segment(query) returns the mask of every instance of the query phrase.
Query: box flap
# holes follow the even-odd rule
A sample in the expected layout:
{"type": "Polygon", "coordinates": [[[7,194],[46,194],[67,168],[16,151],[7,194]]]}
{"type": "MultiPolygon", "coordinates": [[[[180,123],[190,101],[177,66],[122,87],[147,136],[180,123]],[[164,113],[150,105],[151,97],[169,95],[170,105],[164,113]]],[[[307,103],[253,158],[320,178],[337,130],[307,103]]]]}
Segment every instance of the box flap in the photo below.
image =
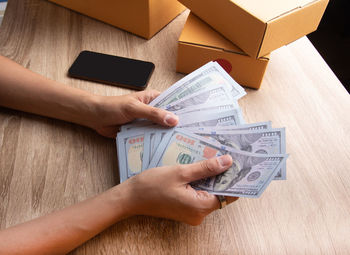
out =
{"type": "Polygon", "coordinates": [[[230,0],[230,1],[244,9],[251,14],[262,21],[267,22],[276,18],[282,15],[309,4],[319,0],[230,0]]]}
{"type": "Polygon", "coordinates": [[[190,13],[187,20],[183,30],[179,39],[179,41],[204,46],[221,49],[225,51],[233,52],[238,54],[247,55],[243,51],[212,28],[206,23],[192,13],[190,13]]]}
{"type": "Polygon", "coordinates": [[[301,9],[293,11],[282,17],[277,18],[270,22],[266,30],[265,37],[261,46],[258,56],[264,55],[269,52],[277,48],[281,45],[285,45],[311,32],[316,30],[319,23],[328,3],[328,0],[319,0],[321,1],[316,1],[308,5],[301,9]]]}

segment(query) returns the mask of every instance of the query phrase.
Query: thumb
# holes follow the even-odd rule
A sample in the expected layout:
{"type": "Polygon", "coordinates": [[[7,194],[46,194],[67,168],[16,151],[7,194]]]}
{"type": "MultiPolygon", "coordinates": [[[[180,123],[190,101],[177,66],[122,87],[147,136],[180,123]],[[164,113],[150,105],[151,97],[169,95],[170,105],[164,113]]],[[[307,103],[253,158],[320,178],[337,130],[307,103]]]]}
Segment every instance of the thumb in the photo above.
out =
{"type": "Polygon", "coordinates": [[[177,125],[178,121],[178,116],[168,111],[158,108],[153,107],[142,103],[139,103],[136,109],[134,109],[134,116],[138,118],[145,118],[163,126],[173,126],[177,125]]]}
{"type": "Polygon", "coordinates": [[[230,155],[224,155],[222,156],[213,158],[195,163],[194,164],[186,165],[181,169],[182,173],[181,175],[184,182],[187,183],[209,177],[217,175],[225,171],[231,166],[233,161],[230,155]]]}

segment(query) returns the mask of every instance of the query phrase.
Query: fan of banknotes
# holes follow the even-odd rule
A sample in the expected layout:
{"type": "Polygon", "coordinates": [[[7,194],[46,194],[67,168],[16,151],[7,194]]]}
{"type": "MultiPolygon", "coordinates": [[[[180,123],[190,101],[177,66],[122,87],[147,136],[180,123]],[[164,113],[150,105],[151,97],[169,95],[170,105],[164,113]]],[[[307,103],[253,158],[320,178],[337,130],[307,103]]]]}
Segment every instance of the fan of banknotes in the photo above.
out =
{"type": "Polygon", "coordinates": [[[138,120],[123,126],[117,136],[117,147],[119,163],[120,183],[133,176],[154,167],[179,164],[188,164],[229,153],[233,159],[233,164],[227,171],[219,175],[191,183],[193,188],[207,191],[213,194],[240,197],[259,197],[272,180],[286,180],[286,167],[285,128],[271,128],[271,122],[245,124],[238,102],[246,93],[242,87],[231,78],[217,62],[210,62],[188,75],[170,87],[149,104],[152,106],[165,109],[174,113],[179,116],[179,123],[176,128],[165,128],[146,120],[138,120]]]}

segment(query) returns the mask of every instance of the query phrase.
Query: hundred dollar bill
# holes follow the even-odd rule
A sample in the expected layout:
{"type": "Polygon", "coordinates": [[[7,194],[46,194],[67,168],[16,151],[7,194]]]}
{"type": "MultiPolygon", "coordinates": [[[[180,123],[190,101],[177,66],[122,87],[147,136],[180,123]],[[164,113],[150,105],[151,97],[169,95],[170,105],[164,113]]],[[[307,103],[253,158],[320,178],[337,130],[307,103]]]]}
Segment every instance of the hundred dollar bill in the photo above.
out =
{"type": "Polygon", "coordinates": [[[244,124],[243,116],[240,109],[234,109],[224,112],[207,114],[204,112],[200,112],[194,115],[190,113],[188,114],[183,114],[179,115],[179,120],[178,127],[186,128],[189,127],[207,127],[222,126],[237,125],[244,124]]]}
{"type": "Polygon", "coordinates": [[[206,127],[186,127],[185,129],[193,133],[202,132],[200,131],[207,132],[211,132],[222,131],[226,130],[227,131],[246,130],[257,130],[270,129],[272,128],[271,123],[271,121],[267,121],[269,122],[263,122],[246,124],[242,124],[235,126],[226,126],[206,127]]]}
{"type": "Polygon", "coordinates": [[[151,102],[150,105],[159,108],[163,108],[167,105],[183,98],[189,95],[194,93],[205,89],[216,84],[220,84],[227,87],[230,91],[233,98],[237,100],[246,94],[243,88],[231,78],[218,63],[214,62],[210,62],[198,69],[193,72],[174,84],[151,102]]]}
{"type": "MultiPolygon", "coordinates": [[[[256,130],[244,131],[240,130],[232,131],[222,131],[218,130],[214,131],[195,131],[194,133],[201,136],[212,139],[220,144],[240,150],[254,153],[263,154],[286,154],[285,131],[284,127],[278,129],[256,130]]],[[[274,179],[277,180],[286,180],[286,164],[284,163],[278,171],[274,179]]]]}
{"type": "Polygon", "coordinates": [[[132,176],[137,174],[141,172],[142,168],[142,160],[144,148],[144,138],[145,130],[138,130],[136,131],[130,131],[126,132],[118,133],[117,138],[117,146],[119,167],[120,177],[120,183],[121,183],[132,176]]]}
{"type": "Polygon", "coordinates": [[[170,132],[168,132],[159,146],[150,164],[150,168],[154,167],[181,164],[188,164],[226,154],[230,154],[234,162],[228,170],[221,174],[216,176],[197,181],[191,184],[196,189],[206,190],[211,193],[220,195],[240,197],[259,197],[274,177],[288,156],[284,154],[276,154],[272,155],[264,154],[258,154],[237,150],[231,147],[216,144],[205,138],[188,132],[182,129],[175,129],[170,132]]]}
{"type": "Polygon", "coordinates": [[[201,104],[192,106],[181,110],[176,111],[172,112],[177,115],[186,114],[190,113],[195,114],[199,112],[220,112],[227,111],[235,109],[239,109],[239,105],[238,105],[237,101],[223,101],[212,104],[201,104]]]}
{"type": "Polygon", "coordinates": [[[150,153],[149,154],[148,162],[144,162],[148,164],[144,167],[148,167],[149,162],[150,158],[152,158],[157,147],[160,143],[162,138],[162,134],[161,132],[151,131],[148,136],[149,138],[149,145],[148,149],[150,153]]]}
{"type": "Polygon", "coordinates": [[[148,120],[142,119],[138,119],[128,124],[122,125],[120,129],[121,132],[128,131],[132,130],[136,128],[141,128],[153,126],[156,126],[156,124],[148,120]]]}
{"type": "Polygon", "coordinates": [[[142,161],[142,171],[148,169],[149,163],[155,152],[160,143],[164,136],[170,130],[167,128],[163,128],[159,126],[149,131],[145,131],[144,146],[144,151],[142,161]]]}
{"type": "Polygon", "coordinates": [[[181,99],[167,105],[165,107],[166,110],[171,112],[183,110],[189,107],[193,107],[193,106],[202,104],[208,104],[206,105],[212,104],[216,102],[228,101],[232,101],[233,102],[234,100],[228,90],[228,89],[221,85],[216,85],[208,88],[202,91],[197,92],[181,99]]]}

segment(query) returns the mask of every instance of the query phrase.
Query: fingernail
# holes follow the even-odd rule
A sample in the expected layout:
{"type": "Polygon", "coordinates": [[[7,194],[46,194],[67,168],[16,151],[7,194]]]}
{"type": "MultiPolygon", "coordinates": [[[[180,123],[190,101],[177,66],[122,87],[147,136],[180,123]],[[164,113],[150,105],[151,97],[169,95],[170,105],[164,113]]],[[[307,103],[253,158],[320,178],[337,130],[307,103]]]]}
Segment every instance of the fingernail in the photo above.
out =
{"type": "Polygon", "coordinates": [[[166,114],[166,115],[164,119],[164,123],[169,126],[173,126],[177,124],[178,120],[178,117],[175,115],[171,113],[170,113],[166,114]]]}
{"type": "Polygon", "coordinates": [[[230,155],[225,155],[221,156],[217,158],[218,162],[219,163],[221,167],[226,167],[232,164],[232,159],[230,155]]]}

